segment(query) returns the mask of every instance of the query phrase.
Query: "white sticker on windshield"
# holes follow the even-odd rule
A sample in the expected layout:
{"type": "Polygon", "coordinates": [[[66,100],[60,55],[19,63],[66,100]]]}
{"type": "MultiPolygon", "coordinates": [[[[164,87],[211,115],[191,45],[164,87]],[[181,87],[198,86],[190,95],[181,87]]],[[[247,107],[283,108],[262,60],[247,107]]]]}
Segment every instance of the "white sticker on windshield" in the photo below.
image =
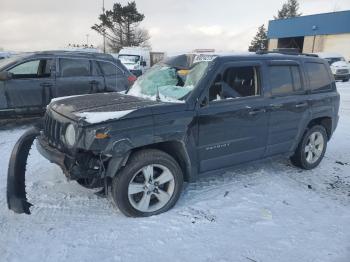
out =
{"type": "Polygon", "coordinates": [[[194,61],[193,59],[193,64],[200,62],[205,62],[203,61],[209,62],[213,60],[218,56],[216,55],[206,55],[203,54],[195,56],[194,61]]]}

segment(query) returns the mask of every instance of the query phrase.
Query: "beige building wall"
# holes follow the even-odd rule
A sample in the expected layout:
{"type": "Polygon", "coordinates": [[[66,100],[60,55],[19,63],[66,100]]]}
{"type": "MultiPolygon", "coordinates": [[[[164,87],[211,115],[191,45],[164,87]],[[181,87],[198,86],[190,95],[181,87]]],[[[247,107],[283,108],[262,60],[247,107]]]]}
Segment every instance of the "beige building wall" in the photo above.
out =
{"type": "MultiPolygon", "coordinates": [[[[346,34],[326,35],[306,36],[305,35],[304,40],[303,53],[322,52],[338,53],[344,56],[348,62],[350,60],[350,33],[346,34]]],[[[278,47],[278,39],[269,39],[268,50],[272,51],[278,47]]]]}
{"type": "Polygon", "coordinates": [[[268,47],[268,51],[274,51],[272,50],[277,49],[278,45],[278,39],[269,39],[268,47]]]}
{"type": "Polygon", "coordinates": [[[318,35],[314,36],[305,36],[304,40],[303,53],[322,52],[323,52],[324,46],[324,42],[325,36],[321,35],[318,35]]]}
{"type": "Polygon", "coordinates": [[[338,53],[344,56],[348,62],[350,59],[350,33],[347,34],[330,35],[326,35],[324,39],[323,48],[322,52],[331,52],[338,53]]]}

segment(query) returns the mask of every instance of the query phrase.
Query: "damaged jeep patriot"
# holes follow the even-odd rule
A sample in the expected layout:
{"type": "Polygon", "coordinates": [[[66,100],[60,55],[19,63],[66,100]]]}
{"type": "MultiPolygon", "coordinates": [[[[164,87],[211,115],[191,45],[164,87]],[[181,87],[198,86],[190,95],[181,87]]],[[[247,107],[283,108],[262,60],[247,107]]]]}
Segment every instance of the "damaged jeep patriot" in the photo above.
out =
{"type": "Polygon", "coordinates": [[[24,187],[24,172],[30,146],[36,137],[38,151],[50,161],[59,165],[68,179],[73,180],[88,188],[104,187],[117,206],[125,215],[135,217],[155,215],[166,211],[173,207],[180,195],[184,181],[193,181],[200,174],[221,172],[237,164],[278,155],[286,155],[296,167],[311,169],[319,165],[325,153],[327,144],[336,128],[338,120],[339,98],[334,79],[327,61],[311,55],[258,52],[245,54],[183,55],[169,58],[153,67],[137,80],[126,93],[106,93],[56,99],[48,107],[42,126],[27,131],[16,144],[10,161],[8,179],[8,206],[18,213],[30,213],[24,187]]]}

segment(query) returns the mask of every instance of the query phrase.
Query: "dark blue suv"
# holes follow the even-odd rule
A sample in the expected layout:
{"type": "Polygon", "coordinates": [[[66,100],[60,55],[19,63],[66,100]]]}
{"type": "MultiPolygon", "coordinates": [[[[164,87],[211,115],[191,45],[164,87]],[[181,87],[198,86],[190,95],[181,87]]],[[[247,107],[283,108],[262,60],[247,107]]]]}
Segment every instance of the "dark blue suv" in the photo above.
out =
{"type": "Polygon", "coordinates": [[[293,164],[304,169],[314,169],[321,161],[338,122],[339,98],[334,79],[327,61],[313,56],[300,54],[292,55],[262,53],[211,55],[184,55],[172,58],[154,66],[138,79],[126,94],[96,94],[63,99],[49,105],[42,126],[28,131],[16,145],[10,165],[8,198],[10,208],[22,212],[29,212],[26,200],[23,209],[13,197],[16,188],[15,177],[23,177],[23,164],[15,166],[16,160],[23,161],[34,138],[38,136],[37,147],[40,153],[52,162],[58,164],[69,179],[76,180],[85,187],[105,187],[106,192],[111,192],[113,200],[122,212],[128,216],[148,216],[165,212],[175,204],[181,193],[183,181],[194,181],[198,175],[222,172],[237,164],[278,155],[289,156],[293,164]]]}
{"type": "Polygon", "coordinates": [[[7,118],[20,115],[28,115],[43,114],[51,99],[64,96],[69,96],[105,92],[123,91],[129,88],[136,79],[121,62],[110,55],[95,53],[61,51],[44,51],[46,52],[27,53],[11,57],[0,61],[0,118],[7,118]]]}

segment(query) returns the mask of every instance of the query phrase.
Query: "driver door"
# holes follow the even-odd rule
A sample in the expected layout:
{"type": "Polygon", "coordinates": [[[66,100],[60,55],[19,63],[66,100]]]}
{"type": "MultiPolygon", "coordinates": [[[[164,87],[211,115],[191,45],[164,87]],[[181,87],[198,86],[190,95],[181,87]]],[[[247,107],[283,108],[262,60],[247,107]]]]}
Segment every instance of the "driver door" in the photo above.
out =
{"type": "Polygon", "coordinates": [[[262,65],[258,62],[242,62],[238,63],[230,63],[223,66],[219,71],[201,101],[198,111],[198,132],[197,155],[200,162],[200,172],[206,172],[212,170],[224,168],[243,162],[254,160],[263,157],[266,148],[268,129],[268,123],[267,102],[263,95],[263,82],[261,78],[261,71],[262,65]]]}
{"type": "Polygon", "coordinates": [[[42,113],[46,106],[50,100],[51,89],[54,84],[54,78],[52,73],[53,59],[49,58],[38,58],[40,59],[29,60],[15,66],[8,70],[8,72],[12,73],[12,79],[5,81],[5,89],[7,100],[8,108],[15,111],[20,114],[42,113]]]}

